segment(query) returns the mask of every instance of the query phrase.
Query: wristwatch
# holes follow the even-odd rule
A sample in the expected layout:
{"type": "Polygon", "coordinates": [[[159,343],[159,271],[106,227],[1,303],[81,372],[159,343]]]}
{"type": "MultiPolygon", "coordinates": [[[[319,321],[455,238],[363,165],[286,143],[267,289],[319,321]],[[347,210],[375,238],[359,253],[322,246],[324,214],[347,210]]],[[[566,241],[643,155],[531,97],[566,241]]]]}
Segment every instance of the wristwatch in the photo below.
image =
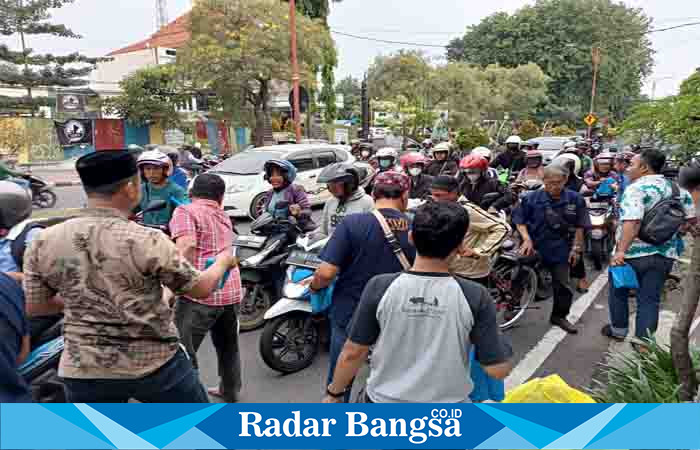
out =
{"type": "Polygon", "coordinates": [[[334,398],[340,398],[345,396],[348,391],[348,388],[345,388],[342,392],[338,393],[335,393],[331,391],[330,387],[331,385],[329,384],[326,389],[326,394],[334,398]]]}

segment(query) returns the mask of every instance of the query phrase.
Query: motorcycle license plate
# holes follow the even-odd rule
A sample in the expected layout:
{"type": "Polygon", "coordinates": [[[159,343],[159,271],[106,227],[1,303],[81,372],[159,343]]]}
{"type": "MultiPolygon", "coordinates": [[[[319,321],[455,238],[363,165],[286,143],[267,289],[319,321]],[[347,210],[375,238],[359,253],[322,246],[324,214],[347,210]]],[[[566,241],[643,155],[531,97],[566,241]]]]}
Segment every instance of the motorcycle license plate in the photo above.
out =
{"type": "Polygon", "coordinates": [[[590,209],[608,209],[609,206],[608,203],[597,203],[591,202],[588,207],[590,209]]]}
{"type": "Polygon", "coordinates": [[[318,254],[299,250],[294,250],[288,257],[286,261],[287,265],[291,265],[305,267],[309,268],[316,269],[324,262],[320,260],[318,254]]]}
{"type": "Polygon", "coordinates": [[[261,249],[264,245],[268,238],[263,236],[245,235],[238,236],[233,245],[236,246],[252,248],[257,249],[261,249]]]}

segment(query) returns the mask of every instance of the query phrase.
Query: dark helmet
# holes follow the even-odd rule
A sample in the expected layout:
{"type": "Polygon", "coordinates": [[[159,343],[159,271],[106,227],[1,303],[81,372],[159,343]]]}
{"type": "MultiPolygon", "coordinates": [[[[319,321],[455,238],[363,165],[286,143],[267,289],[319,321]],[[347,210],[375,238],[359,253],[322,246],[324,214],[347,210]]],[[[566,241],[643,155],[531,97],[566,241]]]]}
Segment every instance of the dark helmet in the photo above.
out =
{"type": "Polygon", "coordinates": [[[687,190],[691,191],[697,188],[700,184],[700,160],[693,158],[688,164],[688,165],[680,168],[678,176],[680,186],[687,190]]]}
{"type": "Polygon", "coordinates": [[[32,201],[29,192],[24,188],[14,182],[6,181],[0,181],[0,228],[9,229],[29,218],[32,212],[32,201]]]}
{"type": "Polygon", "coordinates": [[[173,166],[177,166],[178,165],[179,157],[179,152],[175,151],[172,151],[167,153],[167,156],[171,159],[173,166]]]}
{"type": "Polygon", "coordinates": [[[361,181],[367,177],[366,169],[362,167],[357,167],[351,163],[345,162],[331,164],[322,170],[317,179],[317,183],[343,182],[346,187],[346,195],[350,195],[356,192],[360,185],[361,181]]]}

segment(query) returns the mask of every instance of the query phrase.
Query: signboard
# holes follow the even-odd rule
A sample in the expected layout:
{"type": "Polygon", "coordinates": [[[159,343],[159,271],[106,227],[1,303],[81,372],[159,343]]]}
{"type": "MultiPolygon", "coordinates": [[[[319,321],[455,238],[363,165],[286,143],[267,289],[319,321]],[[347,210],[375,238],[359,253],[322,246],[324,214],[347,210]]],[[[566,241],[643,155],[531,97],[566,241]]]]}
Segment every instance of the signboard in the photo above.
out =
{"type": "Polygon", "coordinates": [[[342,143],[340,142],[347,144],[349,143],[349,133],[348,129],[344,128],[335,128],[334,133],[334,142],[337,143],[342,143]]]}
{"type": "Polygon", "coordinates": [[[56,103],[58,112],[67,113],[73,113],[84,112],[86,107],[85,97],[84,95],[65,93],[57,93],[56,103]]]}
{"type": "Polygon", "coordinates": [[[592,114],[588,114],[584,119],[584,121],[588,126],[592,126],[597,120],[596,116],[592,114]]]}
{"type": "Polygon", "coordinates": [[[165,131],[164,135],[165,145],[177,147],[183,146],[185,142],[185,133],[178,129],[171,129],[165,131]]]}

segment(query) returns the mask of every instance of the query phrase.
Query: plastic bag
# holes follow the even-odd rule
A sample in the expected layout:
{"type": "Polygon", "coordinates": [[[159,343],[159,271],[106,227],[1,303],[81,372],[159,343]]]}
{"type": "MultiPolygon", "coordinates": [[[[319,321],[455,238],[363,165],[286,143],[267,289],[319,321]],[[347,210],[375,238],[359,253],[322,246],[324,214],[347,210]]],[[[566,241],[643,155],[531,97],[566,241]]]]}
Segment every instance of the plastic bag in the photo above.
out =
{"type": "Polygon", "coordinates": [[[335,282],[332,283],[332,284],[316,293],[312,293],[310,297],[310,301],[312,308],[313,314],[319,314],[327,310],[331,305],[335,282]]]}
{"type": "Polygon", "coordinates": [[[513,389],[506,394],[504,403],[595,403],[595,401],[588,395],[567,385],[558,375],[551,375],[544,378],[536,378],[528,382],[513,389]]]}
{"type": "Polygon", "coordinates": [[[620,266],[610,266],[609,271],[610,278],[612,279],[613,287],[619,289],[625,288],[630,289],[639,289],[639,285],[635,271],[629,264],[625,264],[620,266]]]}
{"type": "Polygon", "coordinates": [[[482,402],[489,400],[500,402],[504,399],[505,395],[504,380],[498,380],[489,376],[483,369],[481,365],[475,358],[475,353],[472,349],[470,356],[470,368],[471,378],[474,386],[470,396],[471,402],[482,402]]]}

